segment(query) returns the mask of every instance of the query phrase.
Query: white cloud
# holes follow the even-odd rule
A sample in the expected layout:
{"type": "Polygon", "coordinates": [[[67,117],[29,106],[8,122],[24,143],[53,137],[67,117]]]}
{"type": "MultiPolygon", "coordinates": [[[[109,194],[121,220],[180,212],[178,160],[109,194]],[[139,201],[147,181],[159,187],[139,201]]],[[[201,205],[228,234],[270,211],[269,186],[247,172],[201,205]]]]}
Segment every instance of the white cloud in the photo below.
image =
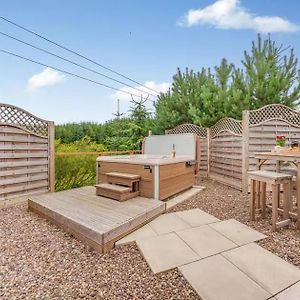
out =
{"type": "Polygon", "coordinates": [[[189,10],[183,17],[181,17],[177,23],[182,26],[190,27],[198,25],[212,25],[215,27],[222,29],[253,29],[259,32],[265,33],[272,32],[292,32],[299,31],[300,27],[298,25],[294,24],[286,19],[276,16],[258,16],[252,13],[248,12],[246,8],[242,7],[239,0],[218,0],[210,5],[203,8],[189,10]]]}
{"type": "Polygon", "coordinates": [[[39,73],[34,75],[28,79],[27,90],[30,91],[35,91],[43,87],[56,85],[64,81],[65,77],[66,76],[50,68],[46,68],[41,72],[39,73]]]}
{"type": "MultiPolygon", "coordinates": [[[[127,101],[127,102],[131,100],[131,95],[127,94],[120,91],[123,91],[137,95],[142,95],[145,99],[148,95],[148,93],[154,94],[158,94],[154,92],[154,91],[146,89],[144,86],[149,87],[150,88],[158,92],[167,92],[171,84],[167,82],[160,83],[156,83],[153,81],[146,81],[143,86],[135,86],[133,87],[140,89],[138,90],[146,91],[144,93],[136,90],[136,89],[129,87],[126,86],[121,88],[120,90],[113,94],[113,98],[115,99],[119,99],[122,101],[127,101]]],[[[155,100],[154,97],[149,96],[149,100],[155,100]]],[[[133,98],[136,99],[136,97],[133,98]]]]}

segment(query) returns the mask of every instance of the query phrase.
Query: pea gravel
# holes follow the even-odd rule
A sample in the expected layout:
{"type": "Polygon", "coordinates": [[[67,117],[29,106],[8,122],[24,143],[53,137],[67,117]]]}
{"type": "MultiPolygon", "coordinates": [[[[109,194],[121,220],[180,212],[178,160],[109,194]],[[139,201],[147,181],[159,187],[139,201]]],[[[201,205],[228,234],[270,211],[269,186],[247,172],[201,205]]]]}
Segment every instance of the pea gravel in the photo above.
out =
{"type": "Polygon", "coordinates": [[[179,272],[175,270],[159,275],[154,275],[143,258],[135,244],[122,246],[112,250],[107,254],[101,255],[63,231],[32,213],[27,211],[26,205],[0,209],[0,299],[89,299],[199,299],[196,293],[179,272]]]}
{"type": "MultiPolygon", "coordinates": [[[[55,226],[28,211],[25,204],[11,207],[0,209],[0,299],[164,299],[201,299],[177,270],[173,270],[159,275],[154,275],[143,258],[135,244],[121,246],[114,249],[107,254],[101,255],[55,226]]],[[[271,233],[270,214],[266,220],[249,221],[249,196],[231,188],[215,182],[202,179],[197,183],[206,187],[202,192],[172,208],[168,212],[199,208],[223,220],[233,218],[267,235],[268,238],[259,242],[260,245],[295,265],[300,267],[300,232],[295,230],[294,224],[275,233],[271,233]]]]}

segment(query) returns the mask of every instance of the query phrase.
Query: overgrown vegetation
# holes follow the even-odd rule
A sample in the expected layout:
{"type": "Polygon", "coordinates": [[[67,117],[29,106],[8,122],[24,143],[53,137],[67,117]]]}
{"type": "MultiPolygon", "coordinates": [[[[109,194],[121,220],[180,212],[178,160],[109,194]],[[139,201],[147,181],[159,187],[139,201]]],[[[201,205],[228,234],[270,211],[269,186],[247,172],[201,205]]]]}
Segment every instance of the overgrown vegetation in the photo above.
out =
{"type": "Polygon", "coordinates": [[[89,185],[94,185],[95,183],[96,171],[95,173],[96,156],[79,155],[77,156],[56,156],[55,162],[56,164],[56,180],[55,187],[56,191],[59,191],[79,187],[89,185]]]}

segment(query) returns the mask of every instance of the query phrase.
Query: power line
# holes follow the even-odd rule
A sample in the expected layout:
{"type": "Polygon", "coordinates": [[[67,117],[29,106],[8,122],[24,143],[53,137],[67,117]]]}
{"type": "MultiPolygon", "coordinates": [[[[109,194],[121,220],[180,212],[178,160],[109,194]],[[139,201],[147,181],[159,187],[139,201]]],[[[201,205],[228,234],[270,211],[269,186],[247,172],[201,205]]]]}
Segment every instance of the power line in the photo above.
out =
{"type": "Polygon", "coordinates": [[[129,92],[118,89],[118,88],[107,85],[91,79],[87,78],[65,70],[45,64],[41,62],[36,61],[14,53],[9,51],[3,50],[5,49],[0,49],[0,52],[19,58],[23,60],[31,62],[42,66],[47,67],[60,72],[74,77],[79,78],[92,83],[108,88],[114,90],[133,96],[140,97],[140,96],[129,92]]]}
{"type": "Polygon", "coordinates": [[[93,69],[89,68],[70,60],[65,58],[61,56],[44,49],[34,45],[15,37],[0,31],[0,34],[6,37],[14,40],[38,50],[48,54],[55,57],[72,64],[89,71],[104,77],[111,80],[119,83],[138,91],[143,93],[147,93],[152,96],[156,98],[158,96],[151,93],[146,92],[140,89],[130,85],[126,83],[113,78],[97,71],[93,69]]]}
{"type": "Polygon", "coordinates": [[[29,29],[25,28],[25,27],[14,22],[8,19],[1,16],[0,15],[0,19],[1,19],[21,29],[38,37],[63,49],[80,57],[99,66],[99,67],[103,68],[128,80],[146,88],[153,91],[158,94],[160,93],[152,88],[146,86],[137,81],[114,70],[87,57],[80,53],[70,49],[41,35],[29,29]]]}

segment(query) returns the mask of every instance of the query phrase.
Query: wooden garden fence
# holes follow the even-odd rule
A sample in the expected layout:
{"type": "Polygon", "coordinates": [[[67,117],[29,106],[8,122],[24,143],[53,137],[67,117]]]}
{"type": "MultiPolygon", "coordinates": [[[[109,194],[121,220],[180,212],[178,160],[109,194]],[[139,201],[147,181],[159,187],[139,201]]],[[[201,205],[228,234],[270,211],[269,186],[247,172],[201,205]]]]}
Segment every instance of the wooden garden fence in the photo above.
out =
{"type": "Polygon", "coordinates": [[[0,103],[0,200],[28,194],[50,191],[54,191],[55,180],[54,159],[54,122],[43,120],[20,108],[10,105],[0,103]]]}
{"type": "MultiPolygon", "coordinates": [[[[277,135],[284,135],[289,145],[292,138],[300,140],[300,113],[283,105],[277,104],[268,105],[256,110],[248,110],[243,112],[242,120],[237,120],[230,118],[226,118],[219,120],[216,124],[209,128],[205,128],[192,124],[184,124],[166,131],[167,134],[186,133],[195,133],[200,137],[201,143],[201,160],[200,173],[220,182],[246,192],[249,185],[247,175],[247,171],[255,169],[256,164],[256,160],[254,156],[255,152],[262,152],[271,151],[275,145],[275,140],[277,135]]],[[[266,169],[275,170],[275,162],[270,162],[266,165],[266,169]]]]}
{"type": "MultiPolygon", "coordinates": [[[[195,133],[200,137],[201,153],[200,174],[204,175],[243,191],[248,191],[248,183],[247,172],[256,168],[255,152],[271,151],[274,147],[276,135],[284,135],[289,143],[291,139],[300,139],[300,113],[285,106],[277,104],[265,106],[257,110],[243,111],[242,121],[229,118],[220,119],[216,124],[209,128],[205,128],[192,124],[183,124],[166,131],[167,134],[186,133],[195,133]]],[[[54,191],[55,183],[55,174],[54,123],[37,117],[22,109],[11,105],[0,103],[0,200],[17,196],[39,192],[54,191]]],[[[275,161],[265,165],[267,169],[275,170],[275,161]]],[[[60,155],[78,155],[78,153],[65,153],[60,155]]],[[[89,155],[99,155],[101,153],[89,153],[89,155]]]]}

